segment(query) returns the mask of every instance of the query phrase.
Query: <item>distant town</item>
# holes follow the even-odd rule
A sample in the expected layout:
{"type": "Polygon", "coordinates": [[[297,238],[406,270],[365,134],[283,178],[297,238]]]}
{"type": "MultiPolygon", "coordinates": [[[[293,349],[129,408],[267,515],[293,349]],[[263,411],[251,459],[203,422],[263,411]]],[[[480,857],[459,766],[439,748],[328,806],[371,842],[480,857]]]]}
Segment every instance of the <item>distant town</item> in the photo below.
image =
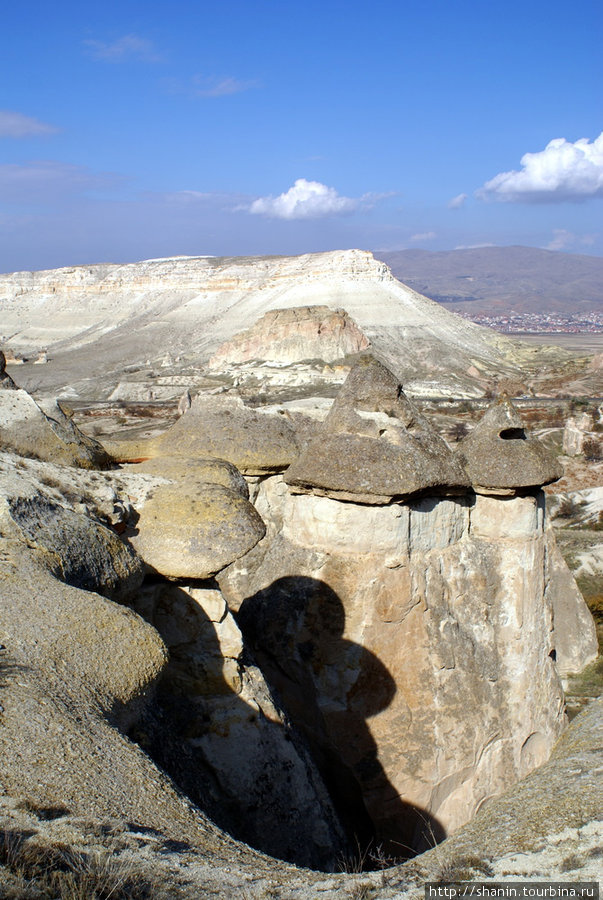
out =
{"type": "Polygon", "coordinates": [[[519,314],[509,313],[496,315],[478,314],[471,314],[464,312],[457,312],[460,316],[477,324],[488,327],[503,333],[522,333],[547,334],[558,333],[603,333],[603,311],[572,315],[568,315],[556,313],[525,313],[519,314]]]}

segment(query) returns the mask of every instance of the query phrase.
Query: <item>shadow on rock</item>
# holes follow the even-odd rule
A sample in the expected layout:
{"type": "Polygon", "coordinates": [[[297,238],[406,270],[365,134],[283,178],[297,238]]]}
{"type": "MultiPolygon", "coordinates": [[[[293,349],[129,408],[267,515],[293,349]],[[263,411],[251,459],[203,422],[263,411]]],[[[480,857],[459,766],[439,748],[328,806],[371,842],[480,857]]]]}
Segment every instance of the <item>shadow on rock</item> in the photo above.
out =
{"type": "Polygon", "coordinates": [[[370,650],[344,638],[345,612],[341,599],[326,583],[309,577],[291,576],[282,578],[243,602],[238,615],[238,622],[267,680],[295,726],[302,732],[348,833],[368,869],[373,862],[411,857],[439,843],[446,836],[441,824],[427,812],[403,800],[389,781],[379,760],[378,748],[366,720],[388,707],[396,692],[396,683],[383,663],[370,650]]]}
{"type": "Polygon", "coordinates": [[[350,850],[327,791],[306,748],[273,700],[260,670],[244,651],[242,635],[216,585],[210,580],[184,586],[160,580],[148,580],[140,594],[135,609],[157,628],[169,649],[170,659],[158,689],[159,717],[133,736],[172,777],[181,789],[220,826],[239,839],[271,855],[303,866],[330,871],[337,868],[337,861],[350,850]]]}

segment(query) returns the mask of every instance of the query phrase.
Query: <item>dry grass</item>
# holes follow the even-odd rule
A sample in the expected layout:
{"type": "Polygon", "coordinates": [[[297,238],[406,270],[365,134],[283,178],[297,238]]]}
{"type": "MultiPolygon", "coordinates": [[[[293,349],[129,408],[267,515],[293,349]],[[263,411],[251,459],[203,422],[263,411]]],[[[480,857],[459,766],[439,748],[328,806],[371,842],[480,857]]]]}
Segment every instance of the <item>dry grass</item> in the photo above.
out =
{"type": "Polygon", "coordinates": [[[6,830],[0,831],[0,865],[4,867],[4,874],[9,874],[9,884],[2,889],[5,900],[104,900],[160,900],[167,897],[165,890],[146,876],[107,851],[79,851],[60,843],[42,844],[33,831],[6,830]]]}

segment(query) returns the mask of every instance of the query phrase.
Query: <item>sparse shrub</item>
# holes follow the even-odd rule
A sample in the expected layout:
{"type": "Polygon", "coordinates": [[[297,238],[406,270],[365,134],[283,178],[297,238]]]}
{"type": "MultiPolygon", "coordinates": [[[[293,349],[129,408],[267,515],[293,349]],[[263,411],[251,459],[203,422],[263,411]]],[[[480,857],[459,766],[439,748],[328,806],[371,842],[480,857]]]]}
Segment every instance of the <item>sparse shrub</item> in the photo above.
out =
{"type": "Polygon", "coordinates": [[[583,453],[586,460],[595,462],[603,460],[603,441],[592,439],[584,440],[583,449],[583,453]]]}
{"type": "Polygon", "coordinates": [[[570,496],[565,496],[562,499],[557,510],[553,513],[553,518],[569,519],[578,517],[587,505],[585,500],[578,500],[570,496]]]}
{"type": "Polygon", "coordinates": [[[466,423],[462,422],[457,422],[450,428],[449,435],[451,440],[458,442],[464,438],[469,432],[469,429],[466,423]]]}
{"type": "Polygon", "coordinates": [[[61,483],[56,477],[49,475],[44,474],[39,477],[40,483],[52,488],[59,489],[62,487],[61,483]]]}
{"type": "Polygon", "coordinates": [[[367,883],[364,883],[353,886],[348,896],[349,896],[350,900],[372,900],[375,896],[375,890],[371,884],[367,883]]]}
{"type": "Polygon", "coordinates": [[[584,867],[584,859],[575,854],[570,854],[569,856],[565,857],[560,866],[560,871],[565,872],[571,871],[580,868],[584,867]]]}
{"type": "Polygon", "coordinates": [[[438,882],[457,882],[474,880],[476,875],[489,877],[493,875],[493,871],[487,860],[484,860],[477,856],[471,855],[451,859],[440,867],[439,871],[435,879],[438,882]]]}

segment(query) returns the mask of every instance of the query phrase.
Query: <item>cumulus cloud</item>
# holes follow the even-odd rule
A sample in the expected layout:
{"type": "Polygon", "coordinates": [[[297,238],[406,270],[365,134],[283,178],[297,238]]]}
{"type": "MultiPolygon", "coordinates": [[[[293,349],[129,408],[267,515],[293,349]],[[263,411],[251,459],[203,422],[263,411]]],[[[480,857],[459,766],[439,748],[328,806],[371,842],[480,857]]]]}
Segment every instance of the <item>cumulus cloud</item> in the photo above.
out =
{"type": "Polygon", "coordinates": [[[577,235],[565,229],[553,229],[553,239],[548,243],[544,249],[555,251],[563,250],[577,245],[588,246],[592,246],[595,240],[594,235],[577,235]]]}
{"type": "Polygon", "coordinates": [[[121,37],[111,42],[107,42],[96,40],[89,40],[83,41],[93,59],[106,62],[117,63],[132,60],[146,62],[160,62],[162,58],[151,41],[133,34],[129,34],[121,37]]]}
{"type": "Polygon", "coordinates": [[[584,138],[572,143],[563,138],[555,138],[540,152],[524,154],[521,160],[521,170],[500,173],[486,183],[477,193],[480,198],[512,202],[536,202],[577,201],[594,196],[603,196],[603,132],[591,143],[584,138]]]}
{"type": "Polygon", "coordinates": [[[448,204],[448,208],[452,209],[456,209],[461,208],[464,204],[468,197],[467,193],[461,193],[456,196],[450,200],[448,204]]]}
{"type": "Polygon", "coordinates": [[[24,138],[51,134],[56,133],[58,129],[51,125],[17,112],[6,110],[0,110],[0,138],[24,138]]]}
{"type": "Polygon", "coordinates": [[[411,236],[410,240],[414,242],[420,242],[431,241],[437,237],[436,233],[432,231],[428,232],[415,234],[411,236]]]}
{"type": "Polygon", "coordinates": [[[204,78],[197,76],[193,79],[194,83],[194,92],[197,96],[206,97],[220,97],[227,96],[243,92],[258,87],[259,83],[254,80],[243,81],[234,77],[214,78],[204,78]]]}
{"type": "Polygon", "coordinates": [[[340,196],[335,189],[318,182],[301,178],[296,180],[293,186],[287,191],[276,197],[272,196],[258,198],[249,206],[249,212],[270,217],[290,220],[318,218],[349,213],[359,208],[363,200],[340,196]]]}

